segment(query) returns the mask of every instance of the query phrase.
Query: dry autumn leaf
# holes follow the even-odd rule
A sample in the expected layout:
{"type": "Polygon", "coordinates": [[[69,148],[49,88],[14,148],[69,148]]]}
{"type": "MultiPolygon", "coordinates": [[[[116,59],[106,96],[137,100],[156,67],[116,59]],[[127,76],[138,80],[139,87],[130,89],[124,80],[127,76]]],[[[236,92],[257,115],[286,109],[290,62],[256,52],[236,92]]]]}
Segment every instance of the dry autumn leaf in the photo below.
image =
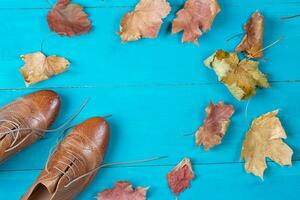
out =
{"type": "Polygon", "coordinates": [[[173,193],[177,196],[187,188],[190,187],[190,182],[194,177],[194,173],[192,167],[191,162],[189,158],[185,158],[173,169],[167,175],[167,179],[169,188],[171,189],[173,193]]]}
{"type": "Polygon", "coordinates": [[[211,27],[214,20],[216,16],[220,11],[220,7],[217,0],[187,0],[185,4],[183,9],[179,10],[177,13],[177,17],[173,20],[172,25],[172,33],[176,33],[182,31],[184,31],[182,39],[182,42],[193,42],[198,44],[198,39],[203,33],[208,31],[211,27]]]}
{"type": "Polygon", "coordinates": [[[252,15],[250,20],[244,27],[246,34],[239,45],[236,48],[236,52],[244,52],[247,57],[252,58],[261,58],[263,55],[262,47],[263,43],[264,22],[264,18],[261,13],[257,11],[252,15]]]}
{"type": "Polygon", "coordinates": [[[236,53],[229,53],[222,50],[218,50],[211,56],[204,61],[205,65],[210,68],[214,70],[218,77],[221,82],[225,84],[232,94],[239,100],[244,99],[248,99],[256,94],[256,87],[267,88],[270,86],[266,77],[258,68],[259,63],[258,62],[246,59],[240,61],[236,53]]]}
{"type": "Polygon", "coordinates": [[[36,52],[34,53],[27,54],[21,56],[22,60],[26,63],[25,64],[20,70],[21,73],[24,79],[27,86],[33,84],[46,80],[53,76],[61,73],[67,70],[70,64],[69,61],[62,57],[54,56],[46,56],[41,52],[36,52]]]}
{"type": "Polygon", "coordinates": [[[261,116],[253,121],[251,127],[244,140],[241,155],[241,159],[244,158],[246,162],[245,163],[245,169],[248,173],[252,173],[257,176],[263,178],[263,174],[265,169],[267,168],[265,160],[267,157],[281,165],[292,165],[291,160],[293,152],[291,148],[281,140],[287,138],[286,134],[277,115],[278,110],[267,113],[261,116]]]}
{"type": "Polygon", "coordinates": [[[157,37],[159,31],[162,24],[162,19],[166,17],[169,13],[171,9],[169,3],[165,0],[141,0],[136,6],[134,11],[126,14],[123,18],[120,25],[120,30],[119,34],[122,40],[122,42],[138,40],[142,38],[153,38],[157,37]]]}
{"type": "Polygon", "coordinates": [[[91,24],[87,14],[83,11],[83,9],[80,5],[72,3],[69,2],[72,0],[59,0],[55,5],[50,11],[48,14],[47,18],[50,29],[61,35],[66,35],[70,37],[74,35],[81,35],[81,34],[89,32],[91,28],[91,24]]]}
{"type": "Polygon", "coordinates": [[[204,125],[198,129],[195,135],[196,137],[196,143],[199,147],[199,145],[204,145],[205,150],[208,150],[214,146],[220,144],[225,134],[230,123],[230,119],[234,112],[234,109],[232,105],[227,105],[222,102],[217,103],[219,104],[214,105],[211,101],[209,105],[206,109],[206,118],[204,122],[204,125]]]}
{"type": "Polygon", "coordinates": [[[116,182],[114,188],[105,190],[98,194],[97,199],[98,200],[146,200],[146,196],[148,188],[138,187],[135,189],[132,188],[132,184],[130,182],[126,181],[118,181],[120,182],[116,182]]]}

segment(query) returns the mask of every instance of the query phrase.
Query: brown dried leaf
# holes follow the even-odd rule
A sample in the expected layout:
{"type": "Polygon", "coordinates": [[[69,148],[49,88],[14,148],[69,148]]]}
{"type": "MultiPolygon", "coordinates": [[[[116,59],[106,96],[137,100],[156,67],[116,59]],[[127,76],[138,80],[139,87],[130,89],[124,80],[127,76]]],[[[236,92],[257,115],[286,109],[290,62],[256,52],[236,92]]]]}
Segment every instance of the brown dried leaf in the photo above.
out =
{"type": "Polygon", "coordinates": [[[269,87],[269,84],[266,76],[260,71],[258,67],[259,63],[258,62],[246,59],[239,61],[239,59],[236,52],[232,53],[229,53],[222,50],[218,50],[204,62],[206,66],[214,70],[218,77],[221,82],[225,84],[231,93],[239,100],[244,99],[248,99],[256,94],[256,87],[266,88],[269,87]]]}
{"type": "Polygon", "coordinates": [[[253,121],[250,129],[247,134],[243,144],[241,155],[241,159],[244,158],[246,162],[245,163],[245,169],[248,173],[252,173],[257,176],[263,178],[263,174],[265,169],[267,168],[265,159],[267,157],[281,165],[292,165],[291,158],[292,158],[293,150],[286,144],[281,140],[287,138],[286,134],[277,115],[278,110],[267,113],[257,118],[253,121]]]}
{"type": "Polygon", "coordinates": [[[120,182],[116,182],[114,188],[105,190],[98,194],[97,200],[146,200],[146,196],[148,188],[137,187],[136,189],[133,189],[131,183],[127,181],[118,181],[120,182]]]}
{"type": "Polygon", "coordinates": [[[220,144],[225,134],[230,123],[230,119],[234,112],[234,109],[232,105],[227,105],[222,102],[220,102],[216,105],[214,105],[211,101],[209,105],[206,109],[206,118],[204,122],[204,125],[198,129],[195,135],[196,137],[196,142],[197,146],[204,145],[205,150],[208,150],[214,146],[220,144]]]}
{"type": "Polygon", "coordinates": [[[190,187],[190,182],[194,177],[194,173],[192,167],[191,162],[189,158],[185,158],[173,169],[167,175],[167,179],[169,188],[171,189],[173,193],[177,196],[187,188],[190,187]]]}
{"type": "Polygon", "coordinates": [[[260,58],[264,55],[262,50],[263,46],[263,42],[264,22],[264,18],[262,14],[260,12],[256,11],[251,17],[249,21],[244,27],[246,34],[241,42],[236,48],[236,52],[244,52],[247,57],[252,58],[260,58]]]}
{"type": "Polygon", "coordinates": [[[62,57],[54,56],[47,56],[47,57],[41,52],[36,52],[30,54],[22,55],[21,57],[25,64],[20,70],[21,73],[27,86],[33,84],[46,80],[50,78],[54,75],[60,74],[61,73],[67,70],[70,64],[69,61],[62,57]]]}
{"type": "Polygon", "coordinates": [[[82,6],[81,6],[77,4],[70,3],[71,0],[59,0],[55,5],[49,12],[47,18],[50,29],[61,35],[66,35],[70,37],[74,35],[81,35],[81,34],[89,32],[91,28],[91,24],[87,14],[84,12],[82,6]]]}
{"type": "Polygon", "coordinates": [[[166,17],[169,13],[171,9],[169,3],[165,0],[141,0],[136,6],[134,11],[126,14],[123,18],[120,25],[120,30],[119,34],[122,40],[122,42],[138,40],[142,38],[156,38],[162,24],[162,19],[166,17]]]}
{"type": "Polygon", "coordinates": [[[220,7],[217,0],[187,0],[185,4],[183,9],[179,10],[177,13],[177,17],[173,20],[172,25],[172,33],[176,33],[182,31],[184,31],[182,39],[182,42],[193,42],[198,44],[198,39],[202,34],[210,29],[213,22],[216,16],[220,11],[220,7]]]}

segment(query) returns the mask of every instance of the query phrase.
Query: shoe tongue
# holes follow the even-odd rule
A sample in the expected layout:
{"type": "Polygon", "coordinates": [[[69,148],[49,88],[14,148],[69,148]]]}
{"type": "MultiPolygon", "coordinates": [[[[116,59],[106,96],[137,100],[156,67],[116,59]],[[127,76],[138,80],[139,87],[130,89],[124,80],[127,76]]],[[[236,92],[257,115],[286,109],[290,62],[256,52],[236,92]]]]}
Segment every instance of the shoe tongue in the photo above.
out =
{"type": "MultiPolygon", "coordinates": [[[[64,165],[58,165],[60,166],[54,165],[60,169],[61,170],[58,170],[54,168],[51,171],[45,178],[40,180],[40,184],[41,182],[51,193],[53,195],[58,192],[62,192],[60,191],[63,190],[68,181],[68,178],[62,174],[61,173],[60,171],[63,171],[67,173],[67,172],[69,169],[67,165],[63,166],[64,165]]],[[[67,160],[63,160],[63,162],[69,165],[70,165],[69,161],[67,160]]],[[[51,166],[51,163],[50,164],[51,166]]]]}
{"type": "Polygon", "coordinates": [[[50,178],[37,181],[30,189],[21,199],[24,200],[31,200],[50,199],[54,196],[56,192],[56,188],[59,177],[55,178],[50,178]]]}
{"type": "Polygon", "coordinates": [[[46,180],[41,180],[40,183],[44,185],[52,195],[56,192],[57,188],[57,186],[61,177],[54,177],[56,178],[52,177],[54,178],[44,179],[46,180]]]}

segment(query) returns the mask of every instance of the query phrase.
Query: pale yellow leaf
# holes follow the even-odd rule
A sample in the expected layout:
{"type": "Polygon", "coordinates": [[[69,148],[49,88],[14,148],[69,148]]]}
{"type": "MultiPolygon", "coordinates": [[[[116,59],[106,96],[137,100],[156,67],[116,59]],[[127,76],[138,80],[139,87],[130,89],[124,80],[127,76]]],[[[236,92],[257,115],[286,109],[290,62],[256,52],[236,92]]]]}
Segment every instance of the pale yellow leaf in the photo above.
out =
{"type": "Polygon", "coordinates": [[[140,0],[140,2],[136,5],[135,10],[131,12],[126,14],[121,21],[119,34],[123,42],[130,41],[138,40],[142,38],[153,38],[157,37],[158,33],[163,22],[162,19],[166,17],[169,13],[171,9],[169,3],[165,0],[140,0]]]}
{"type": "Polygon", "coordinates": [[[21,56],[22,60],[26,63],[25,64],[20,70],[21,73],[27,86],[33,84],[46,80],[50,78],[54,75],[60,74],[61,73],[67,70],[70,64],[69,61],[62,57],[54,56],[46,56],[41,52],[37,52],[28,54],[21,56]]]}
{"type": "Polygon", "coordinates": [[[266,158],[269,158],[277,163],[281,165],[292,165],[291,158],[292,158],[293,150],[286,144],[281,140],[287,138],[286,134],[278,117],[277,116],[278,110],[267,113],[261,116],[253,121],[251,127],[244,140],[241,154],[241,158],[245,158],[245,169],[248,173],[252,173],[257,176],[263,178],[264,171],[267,167],[266,162],[266,158]]]}

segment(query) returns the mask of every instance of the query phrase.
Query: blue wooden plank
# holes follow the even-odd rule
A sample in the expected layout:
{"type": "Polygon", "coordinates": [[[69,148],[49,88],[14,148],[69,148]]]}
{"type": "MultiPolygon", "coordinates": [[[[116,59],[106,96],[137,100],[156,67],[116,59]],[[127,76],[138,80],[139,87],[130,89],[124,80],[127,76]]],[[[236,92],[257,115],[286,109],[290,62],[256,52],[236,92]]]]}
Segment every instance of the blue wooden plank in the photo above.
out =
{"type": "MultiPolygon", "coordinates": [[[[55,126],[62,123],[78,107],[85,97],[92,97],[91,101],[76,120],[77,123],[91,116],[111,114],[114,116],[109,119],[112,127],[112,135],[110,149],[106,158],[106,162],[129,160],[168,155],[168,159],[155,162],[152,164],[174,164],[180,157],[189,156],[196,158],[199,163],[239,162],[242,142],[252,119],[264,113],[278,108],[282,110],[279,115],[288,134],[288,142],[295,151],[293,159],[300,159],[300,145],[299,147],[300,136],[297,132],[300,119],[297,114],[300,110],[299,104],[300,94],[295,92],[300,90],[300,84],[294,84],[275,84],[269,89],[259,91],[258,95],[251,100],[248,105],[248,112],[245,113],[247,102],[239,102],[235,100],[223,85],[168,86],[146,87],[111,87],[76,89],[56,89],[62,95],[63,103],[63,109],[55,126]],[[223,100],[227,103],[232,103],[236,109],[236,113],[233,118],[232,123],[224,140],[223,144],[207,152],[200,148],[195,147],[193,136],[181,136],[187,133],[193,133],[202,123],[205,116],[204,110],[210,100],[216,101],[223,100]]],[[[49,133],[45,139],[38,142],[0,166],[0,170],[25,169],[41,169],[44,165],[51,147],[55,144],[58,133],[49,133]],[[28,162],[23,162],[25,157],[28,162]]],[[[1,105],[14,97],[29,91],[1,91],[1,105]]]]}
{"type": "MultiPolygon", "coordinates": [[[[0,0],[0,11],[0,31],[0,105],[3,105],[16,97],[35,90],[11,90],[7,88],[25,88],[18,70],[22,65],[19,55],[39,50],[41,41],[47,37],[43,50],[48,54],[56,54],[67,57],[72,63],[70,71],[34,87],[66,87],[55,89],[62,95],[63,109],[53,128],[61,123],[77,109],[85,97],[92,97],[90,102],[74,123],[79,122],[94,115],[114,114],[109,120],[112,128],[112,138],[105,162],[125,161],[163,155],[169,155],[168,159],[145,164],[138,164],[133,168],[115,168],[103,169],[91,186],[78,199],[89,199],[95,196],[98,191],[112,186],[115,181],[125,179],[133,181],[135,185],[151,186],[149,199],[175,199],[166,187],[165,175],[183,156],[189,156],[197,165],[196,169],[197,178],[192,184],[192,188],[181,195],[179,199],[274,199],[298,199],[299,187],[299,166],[300,153],[298,128],[299,120],[299,82],[293,80],[300,80],[298,67],[297,52],[300,36],[299,19],[280,21],[278,17],[299,13],[299,2],[290,0],[239,1],[233,0],[220,0],[222,11],[215,21],[212,31],[200,39],[200,47],[192,44],[181,45],[180,40],[181,35],[169,35],[171,22],[184,0],[169,0],[173,7],[172,13],[165,21],[158,39],[152,40],[147,39],[132,43],[121,44],[119,37],[114,33],[118,31],[120,20],[125,13],[131,10],[138,0],[111,0],[107,1],[83,0],[75,0],[86,7],[94,26],[90,34],[70,39],[52,35],[47,25],[45,18],[50,7],[45,0],[0,0]],[[201,61],[218,48],[233,49],[240,39],[225,43],[227,38],[242,31],[242,24],[246,22],[250,14],[257,9],[261,10],[266,16],[265,46],[284,34],[286,40],[266,51],[267,62],[263,62],[261,68],[273,81],[271,89],[261,90],[251,101],[239,102],[234,99],[223,85],[217,84],[215,73],[204,67],[201,61]],[[287,142],[294,150],[294,166],[282,168],[273,163],[269,163],[264,182],[253,176],[245,174],[242,163],[238,163],[243,138],[253,118],[277,108],[281,109],[279,115],[288,134],[287,142]],[[196,147],[192,136],[181,136],[185,133],[193,133],[205,118],[204,109],[210,99],[216,102],[220,100],[234,104],[236,111],[229,129],[221,145],[208,152],[196,147]],[[245,112],[248,103],[247,115],[245,112]]],[[[32,183],[44,165],[50,148],[55,144],[58,133],[51,133],[45,138],[12,158],[0,167],[0,199],[18,199],[32,183]]]]}
{"type": "MultiPolygon", "coordinates": [[[[212,200],[227,199],[242,199],[246,200],[261,199],[283,200],[282,199],[299,200],[300,184],[299,180],[300,176],[300,167],[299,162],[295,162],[293,167],[281,167],[272,163],[267,164],[269,167],[265,174],[265,181],[262,181],[258,178],[244,172],[243,164],[223,165],[202,165],[194,166],[194,170],[197,175],[196,179],[192,182],[191,187],[179,196],[179,200],[189,200],[208,199],[212,200]]],[[[157,167],[127,168],[114,168],[102,169],[98,174],[92,184],[76,199],[81,200],[92,199],[96,196],[98,192],[114,186],[114,182],[121,180],[128,180],[133,182],[134,186],[150,186],[148,196],[148,200],[175,199],[167,187],[165,176],[174,166],[155,166],[157,167]]],[[[23,171],[15,171],[13,172],[0,172],[1,179],[0,186],[1,190],[6,192],[0,192],[0,199],[18,199],[27,190],[38,175],[40,171],[33,171],[29,172],[23,171]],[[18,183],[18,189],[14,186],[18,183]]]]}
{"type": "Polygon", "coordinates": [[[233,50],[239,39],[226,43],[227,38],[242,31],[242,24],[246,22],[252,12],[258,9],[262,11],[266,17],[265,46],[284,35],[286,40],[266,51],[267,62],[262,62],[261,70],[267,74],[271,80],[281,81],[286,80],[300,80],[297,65],[297,52],[300,36],[298,20],[280,21],[278,17],[290,14],[295,8],[295,4],[287,3],[265,3],[267,4],[243,2],[237,3],[231,1],[223,6],[223,10],[217,18],[211,31],[203,36],[200,40],[200,47],[193,44],[180,44],[181,34],[170,35],[170,23],[173,18],[177,9],[173,9],[172,13],[166,20],[157,39],[153,40],[147,39],[122,45],[116,33],[119,28],[119,23],[123,15],[133,8],[127,7],[93,8],[87,10],[91,17],[94,27],[91,33],[80,37],[70,38],[62,38],[55,35],[49,36],[50,32],[46,20],[47,10],[0,10],[1,21],[0,40],[0,65],[2,66],[0,76],[0,88],[25,87],[18,69],[24,64],[18,56],[40,50],[41,41],[45,38],[44,51],[48,55],[55,54],[67,57],[72,62],[70,71],[37,85],[38,87],[61,86],[81,86],[85,85],[98,86],[110,84],[116,85],[131,84],[196,83],[205,83],[218,82],[215,74],[203,66],[203,60],[217,49],[222,48],[233,50]]]}

